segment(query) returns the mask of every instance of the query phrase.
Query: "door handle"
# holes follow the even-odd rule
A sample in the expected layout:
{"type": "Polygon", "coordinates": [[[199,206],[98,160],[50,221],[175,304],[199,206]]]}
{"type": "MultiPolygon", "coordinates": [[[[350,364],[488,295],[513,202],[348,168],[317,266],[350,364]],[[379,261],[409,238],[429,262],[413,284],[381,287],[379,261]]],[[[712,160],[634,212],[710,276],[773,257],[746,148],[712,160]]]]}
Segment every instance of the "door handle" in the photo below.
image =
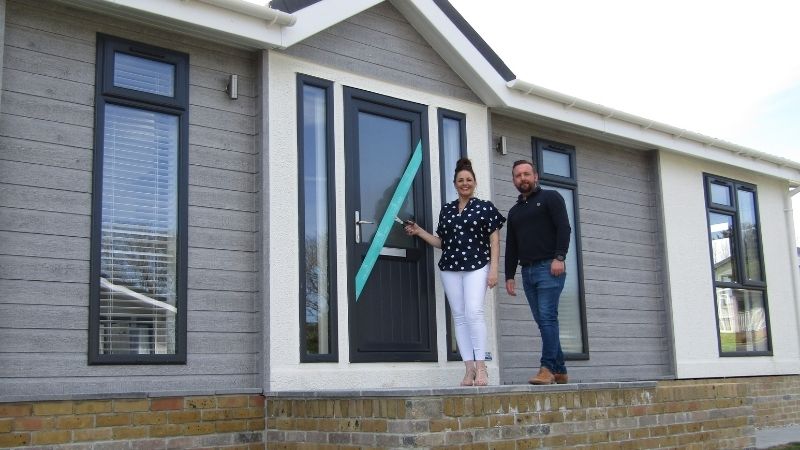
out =
{"type": "Polygon", "coordinates": [[[361,224],[374,224],[373,221],[366,220],[362,220],[360,216],[360,211],[356,210],[355,213],[355,243],[361,243],[361,224]]]}

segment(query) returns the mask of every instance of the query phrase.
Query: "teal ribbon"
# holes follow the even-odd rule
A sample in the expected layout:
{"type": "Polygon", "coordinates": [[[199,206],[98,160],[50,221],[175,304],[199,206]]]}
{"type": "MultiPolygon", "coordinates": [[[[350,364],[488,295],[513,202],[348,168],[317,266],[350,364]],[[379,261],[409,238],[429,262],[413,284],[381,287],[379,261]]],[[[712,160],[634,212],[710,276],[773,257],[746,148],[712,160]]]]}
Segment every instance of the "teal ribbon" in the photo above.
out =
{"type": "Polygon", "coordinates": [[[399,212],[422,162],[422,152],[421,141],[419,141],[388,205],[387,209],[382,218],[376,231],[366,255],[355,277],[355,300],[357,302],[364,287],[372,271],[380,253],[387,239],[392,226],[395,224],[394,219],[399,212]]]}

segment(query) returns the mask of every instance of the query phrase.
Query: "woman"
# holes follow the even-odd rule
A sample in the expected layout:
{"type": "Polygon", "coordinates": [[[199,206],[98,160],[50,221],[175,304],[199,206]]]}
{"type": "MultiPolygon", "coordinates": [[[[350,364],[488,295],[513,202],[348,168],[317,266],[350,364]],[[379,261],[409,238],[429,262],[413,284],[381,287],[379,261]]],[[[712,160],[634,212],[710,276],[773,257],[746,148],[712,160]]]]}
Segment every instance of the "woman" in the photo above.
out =
{"type": "Polygon", "coordinates": [[[414,223],[409,223],[404,227],[407,234],[419,237],[432,246],[442,249],[442,255],[438,264],[445,293],[449,302],[455,325],[456,340],[466,370],[461,386],[487,386],[488,375],[485,363],[486,329],[484,318],[484,300],[486,289],[495,287],[498,279],[499,249],[499,230],[506,220],[491,202],[473,197],[476,184],[475,176],[469,159],[463,158],[457,162],[454,177],[454,182],[459,198],[441,207],[436,235],[432,235],[414,223]]]}

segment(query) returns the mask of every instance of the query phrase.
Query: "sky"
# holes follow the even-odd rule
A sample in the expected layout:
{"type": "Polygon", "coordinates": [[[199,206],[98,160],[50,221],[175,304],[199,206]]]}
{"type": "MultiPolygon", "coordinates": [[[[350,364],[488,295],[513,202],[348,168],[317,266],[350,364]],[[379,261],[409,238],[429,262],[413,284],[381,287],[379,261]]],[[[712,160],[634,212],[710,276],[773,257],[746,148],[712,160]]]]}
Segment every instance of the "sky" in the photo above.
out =
{"type": "MultiPolygon", "coordinates": [[[[497,0],[490,2],[475,0],[449,0],[515,74],[518,79],[591,102],[789,159],[800,163],[800,58],[797,51],[800,40],[800,3],[795,0],[744,1],[740,0],[555,0],[497,0]]],[[[796,238],[800,247],[800,193],[793,198],[796,238]]]]}

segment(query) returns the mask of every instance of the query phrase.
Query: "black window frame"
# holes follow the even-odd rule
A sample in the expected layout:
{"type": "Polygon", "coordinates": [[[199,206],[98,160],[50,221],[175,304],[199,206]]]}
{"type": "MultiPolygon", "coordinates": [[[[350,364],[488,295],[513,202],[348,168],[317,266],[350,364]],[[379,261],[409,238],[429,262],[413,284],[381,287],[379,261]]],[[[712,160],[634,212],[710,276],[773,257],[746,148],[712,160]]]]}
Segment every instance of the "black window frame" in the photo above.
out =
{"type": "Polygon", "coordinates": [[[567,258],[574,257],[576,261],[578,286],[578,306],[580,314],[580,322],[583,352],[564,352],[564,360],[589,360],[590,355],[587,320],[581,245],[579,194],[579,184],[577,176],[576,150],[574,146],[536,137],[532,137],[531,141],[533,157],[541,185],[573,190],[574,240],[574,246],[575,254],[567,258]],[[567,177],[545,173],[543,169],[543,150],[564,154],[568,156],[571,177],[567,177]]]}
{"type": "Polygon", "coordinates": [[[734,357],[773,356],[773,350],[767,287],[767,280],[764,261],[762,229],[758,202],[757,185],[707,173],[703,173],[704,194],[706,203],[706,217],[710,267],[717,333],[718,352],[720,357],[734,357]],[[748,351],[723,352],[720,328],[719,302],[717,296],[717,288],[725,288],[761,291],[762,295],[766,327],[767,351],[748,351]],[[734,264],[734,272],[739,282],[717,281],[714,272],[714,266],[712,240],[708,234],[710,223],[709,217],[711,213],[719,214],[732,217],[735,247],[733,252],[734,264]],[[759,261],[761,272],[761,280],[747,280],[744,267],[744,238],[741,232],[742,228],[739,212],[739,203],[738,194],[740,190],[752,193],[754,201],[754,211],[758,227],[758,243],[759,261]],[[731,206],[712,202],[711,184],[724,185],[728,187],[731,206]]]}
{"type": "Polygon", "coordinates": [[[189,54],[98,33],[96,51],[95,111],[90,258],[88,349],[88,365],[159,364],[187,364],[187,283],[188,261],[188,144],[189,108],[188,98],[189,80],[189,54]],[[173,115],[178,117],[177,210],[176,263],[176,324],[175,335],[176,345],[174,354],[100,354],[100,288],[102,219],[103,157],[106,104],[111,104],[173,115]],[[155,61],[170,63],[175,66],[175,83],[174,98],[113,86],[114,60],[115,51],[155,61]]]}
{"type": "MultiPolygon", "coordinates": [[[[466,114],[443,108],[437,108],[437,124],[439,132],[439,150],[440,172],[440,186],[441,204],[444,205],[447,201],[446,197],[447,191],[446,187],[450,179],[451,173],[446,173],[444,165],[445,156],[444,151],[444,119],[454,120],[459,122],[461,148],[460,149],[460,158],[468,157],[466,114]]],[[[448,300],[445,298],[446,340],[446,352],[448,361],[462,361],[458,348],[451,348],[450,344],[453,339],[452,315],[448,300]]]]}
{"type": "Polygon", "coordinates": [[[334,106],[334,82],[298,72],[296,80],[297,89],[296,98],[297,109],[298,169],[298,214],[299,296],[299,351],[301,363],[326,362],[339,362],[338,338],[338,327],[336,251],[335,221],[336,201],[335,178],[334,106]],[[301,128],[304,120],[303,98],[303,89],[306,85],[325,90],[326,106],[326,115],[327,189],[328,215],[327,220],[328,231],[335,233],[328,238],[328,269],[330,284],[329,296],[330,300],[329,308],[330,352],[326,354],[315,354],[307,352],[305,283],[306,267],[302,255],[305,255],[305,213],[304,160],[303,156],[304,136],[301,128]]]}

